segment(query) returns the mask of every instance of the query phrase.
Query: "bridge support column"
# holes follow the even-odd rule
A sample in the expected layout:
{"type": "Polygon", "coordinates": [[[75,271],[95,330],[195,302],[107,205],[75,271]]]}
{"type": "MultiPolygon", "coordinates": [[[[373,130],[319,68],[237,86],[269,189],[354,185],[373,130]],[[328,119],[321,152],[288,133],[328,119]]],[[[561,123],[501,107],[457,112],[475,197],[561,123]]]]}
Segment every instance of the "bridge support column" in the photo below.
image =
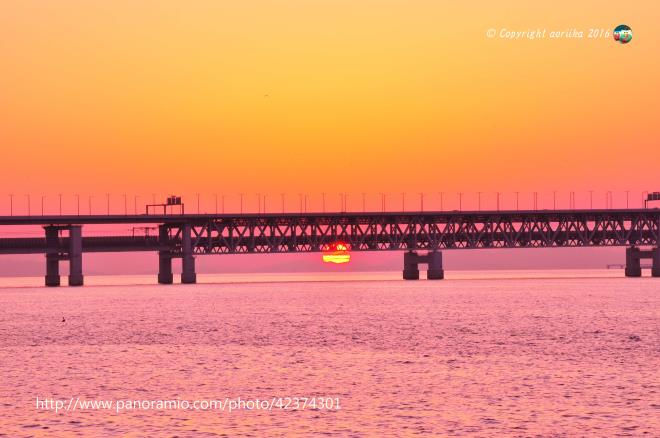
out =
{"type": "Polygon", "coordinates": [[[56,286],[60,286],[59,261],[59,228],[52,226],[44,226],[46,237],[46,268],[45,285],[54,287],[56,286]]]}
{"type": "Polygon", "coordinates": [[[78,225],[69,227],[69,286],[82,286],[84,282],[83,280],[82,265],[82,227],[78,225]]]}
{"type": "Polygon", "coordinates": [[[59,264],[59,260],[58,256],[46,255],[46,267],[45,286],[60,286],[59,264]]]}
{"type": "Polygon", "coordinates": [[[428,268],[427,273],[427,279],[431,280],[444,279],[444,273],[442,261],[442,253],[439,251],[429,251],[427,254],[421,255],[414,251],[409,251],[404,254],[404,262],[403,279],[410,280],[415,280],[419,279],[419,263],[427,264],[428,268]]]}
{"type": "Polygon", "coordinates": [[[427,254],[428,271],[427,269],[427,279],[431,280],[444,279],[444,272],[442,260],[442,253],[439,251],[432,251],[427,254]]]}
{"type": "Polygon", "coordinates": [[[641,257],[641,252],[639,248],[631,247],[626,249],[626,256],[625,277],[641,277],[642,274],[640,261],[641,257]]]}
{"type": "MultiPolygon", "coordinates": [[[[172,259],[170,252],[161,250],[159,253],[159,260],[158,283],[161,284],[173,284],[172,259]]],[[[164,225],[159,225],[159,244],[161,247],[168,246],[169,242],[169,228],[164,225]]]]}
{"type": "Polygon", "coordinates": [[[195,260],[193,256],[184,256],[182,260],[182,266],[181,283],[188,284],[192,284],[196,283],[195,260]]]}
{"type": "Polygon", "coordinates": [[[181,283],[188,284],[196,283],[195,260],[193,254],[191,235],[191,224],[184,224],[181,229],[182,255],[182,264],[181,283]]]}
{"type": "Polygon", "coordinates": [[[171,256],[166,252],[159,252],[159,261],[158,284],[173,284],[172,260],[171,256]]]}
{"type": "Polygon", "coordinates": [[[403,279],[408,280],[418,280],[419,276],[418,259],[419,257],[417,253],[413,251],[409,251],[404,254],[404,260],[403,279]]]}
{"type": "Polygon", "coordinates": [[[655,277],[660,277],[660,247],[658,247],[653,250],[652,261],[652,276],[655,277]]]}

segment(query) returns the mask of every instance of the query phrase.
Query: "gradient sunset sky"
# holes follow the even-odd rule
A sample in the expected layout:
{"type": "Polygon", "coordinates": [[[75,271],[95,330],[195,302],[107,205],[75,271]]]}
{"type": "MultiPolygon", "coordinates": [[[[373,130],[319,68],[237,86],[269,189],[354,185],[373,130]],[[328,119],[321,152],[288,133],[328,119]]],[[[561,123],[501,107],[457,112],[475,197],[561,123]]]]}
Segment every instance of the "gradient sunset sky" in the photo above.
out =
{"type": "Polygon", "coordinates": [[[561,190],[660,190],[660,84],[660,7],[656,1],[618,2],[582,1],[533,2],[347,1],[30,1],[3,1],[0,7],[0,190],[2,210],[7,211],[6,194],[86,195],[169,193],[289,193],[390,193],[561,190]],[[631,44],[618,44],[611,38],[587,39],[504,40],[485,36],[489,29],[533,30],[612,29],[622,23],[634,30],[631,44]]]}

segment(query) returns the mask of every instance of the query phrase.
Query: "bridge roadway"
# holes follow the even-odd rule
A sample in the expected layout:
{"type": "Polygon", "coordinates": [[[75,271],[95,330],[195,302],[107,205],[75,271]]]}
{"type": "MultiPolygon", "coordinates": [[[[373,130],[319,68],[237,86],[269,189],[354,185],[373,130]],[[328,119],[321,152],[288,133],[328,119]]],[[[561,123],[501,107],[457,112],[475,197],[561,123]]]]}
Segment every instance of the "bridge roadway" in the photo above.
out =
{"type": "Polygon", "coordinates": [[[86,252],[117,252],[154,251],[159,253],[159,283],[173,283],[172,258],[182,258],[181,282],[196,283],[195,255],[214,254],[317,252],[332,243],[343,242],[353,251],[405,250],[403,278],[419,279],[419,264],[428,264],[427,278],[440,279],[444,277],[441,250],[460,249],[626,246],[626,276],[641,276],[640,258],[652,258],[652,276],[660,277],[660,209],[607,209],[599,210],[479,211],[328,213],[143,215],[104,215],[0,216],[0,234],[3,226],[41,225],[45,231],[45,238],[22,237],[0,238],[0,254],[27,254],[42,253],[46,255],[46,285],[54,286],[60,285],[59,260],[67,260],[70,264],[69,285],[83,285],[82,254],[86,252]],[[102,224],[149,224],[158,228],[157,235],[82,236],[83,226],[102,224]]]}

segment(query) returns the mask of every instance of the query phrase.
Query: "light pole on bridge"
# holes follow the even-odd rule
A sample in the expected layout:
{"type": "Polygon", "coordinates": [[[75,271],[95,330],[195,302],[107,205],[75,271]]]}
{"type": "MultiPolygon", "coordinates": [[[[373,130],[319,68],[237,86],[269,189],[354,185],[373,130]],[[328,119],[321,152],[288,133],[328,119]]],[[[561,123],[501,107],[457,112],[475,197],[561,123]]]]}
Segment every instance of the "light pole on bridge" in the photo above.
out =
{"type": "Polygon", "coordinates": [[[516,196],[516,210],[519,210],[519,191],[517,191],[515,192],[516,196]]]}
{"type": "Polygon", "coordinates": [[[348,207],[347,208],[348,202],[347,204],[348,197],[348,193],[346,192],[342,192],[338,195],[340,195],[341,209],[340,207],[341,212],[346,212],[348,207]]]}
{"type": "Polygon", "coordinates": [[[308,194],[306,193],[299,193],[300,209],[300,213],[307,212],[307,202],[308,194]]]}
{"type": "Polygon", "coordinates": [[[575,191],[571,191],[571,209],[575,209],[576,207],[576,200],[575,191]]]}
{"type": "MultiPolygon", "coordinates": [[[[225,213],[225,195],[214,194],[216,215],[220,212],[225,213]]],[[[267,195],[258,193],[258,213],[266,213],[267,195]]],[[[614,208],[613,190],[606,190],[605,195],[605,208],[610,209],[614,208]]],[[[307,194],[300,193],[300,212],[307,212],[307,194]]],[[[348,197],[346,192],[340,193],[342,211],[346,213],[348,197]]],[[[569,208],[576,209],[576,199],[574,191],[569,191],[569,208]]],[[[27,209],[27,215],[31,217],[32,211],[31,194],[25,194],[27,209]]],[[[420,211],[425,212],[425,192],[418,192],[420,203],[420,211]]],[[[88,194],[88,214],[93,215],[93,196],[88,194]]],[[[387,210],[385,193],[380,192],[382,213],[387,210]]],[[[63,215],[63,194],[59,193],[58,198],[59,215],[63,215]]],[[[501,192],[495,192],[496,198],[496,210],[501,211],[501,192]]],[[[406,212],[406,193],[401,191],[401,210],[406,212]]],[[[75,194],[76,200],[76,214],[81,215],[80,206],[81,194],[75,194]]],[[[589,190],[589,208],[594,209],[594,190],[589,190]]],[[[553,210],[557,210],[557,190],[552,190],[553,210]]],[[[45,195],[41,195],[40,205],[41,215],[45,215],[45,195]]],[[[482,198],[483,192],[477,191],[478,201],[477,209],[480,211],[482,207],[482,198]]],[[[444,192],[437,192],[440,198],[440,210],[444,212],[444,192]]],[[[110,215],[110,194],[106,192],[106,213],[110,215]]],[[[626,209],[630,209],[630,190],[625,190],[626,202],[626,209]]],[[[326,213],[326,192],[322,192],[322,211],[326,213]]],[[[366,213],[366,192],[362,192],[362,211],[366,213]]],[[[201,194],[197,192],[197,212],[201,214],[201,194]]],[[[134,195],[134,213],[137,214],[138,208],[139,195],[134,195]]],[[[9,194],[10,213],[13,217],[13,204],[14,194],[9,194]]],[[[282,213],[286,211],[285,193],[281,193],[282,213]]],[[[533,192],[534,209],[538,209],[538,192],[533,192]]],[[[124,214],[128,215],[127,194],[123,194],[124,200],[124,214]]],[[[462,204],[463,192],[458,192],[459,211],[462,211],[462,204]]],[[[520,191],[516,191],[516,210],[520,210],[519,199],[520,191]]],[[[243,213],[243,194],[240,193],[240,212],[243,213]]],[[[646,191],[642,193],[642,203],[647,193],[646,191]]],[[[154,193],[151,198],[156,198],[154,193]]]]}

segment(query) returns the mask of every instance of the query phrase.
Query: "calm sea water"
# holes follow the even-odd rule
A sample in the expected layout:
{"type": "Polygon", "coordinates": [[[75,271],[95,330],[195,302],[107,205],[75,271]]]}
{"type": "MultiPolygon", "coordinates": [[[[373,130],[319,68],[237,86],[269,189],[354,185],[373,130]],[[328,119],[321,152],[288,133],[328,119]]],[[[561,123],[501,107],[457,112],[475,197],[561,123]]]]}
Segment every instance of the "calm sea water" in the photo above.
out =
{"type": "Polygon", "coordinates": [[[149,285],[153,278],[88,279],[89,287],[49,289],[33,286],[41,279],[18,279],[0,290],[0,435],[9,436],[228,436],[336,434],[340,435],[531,436],[658,436],[660,429],[660,279],[624,279],[621,271],[583,273],[562,272],[459,274],[444,281],[397,281],[398,273],[357,275],[333,282],[326,276],[259,276],[225,277],[225,283],[161,286],[149,285]],[[306,397],[339,398],[340,409],[240,409],[235,411],[176,409],[58,409],[37,406],[36,398],[69,401],[84,400],[267,400],[306,397]]]}

